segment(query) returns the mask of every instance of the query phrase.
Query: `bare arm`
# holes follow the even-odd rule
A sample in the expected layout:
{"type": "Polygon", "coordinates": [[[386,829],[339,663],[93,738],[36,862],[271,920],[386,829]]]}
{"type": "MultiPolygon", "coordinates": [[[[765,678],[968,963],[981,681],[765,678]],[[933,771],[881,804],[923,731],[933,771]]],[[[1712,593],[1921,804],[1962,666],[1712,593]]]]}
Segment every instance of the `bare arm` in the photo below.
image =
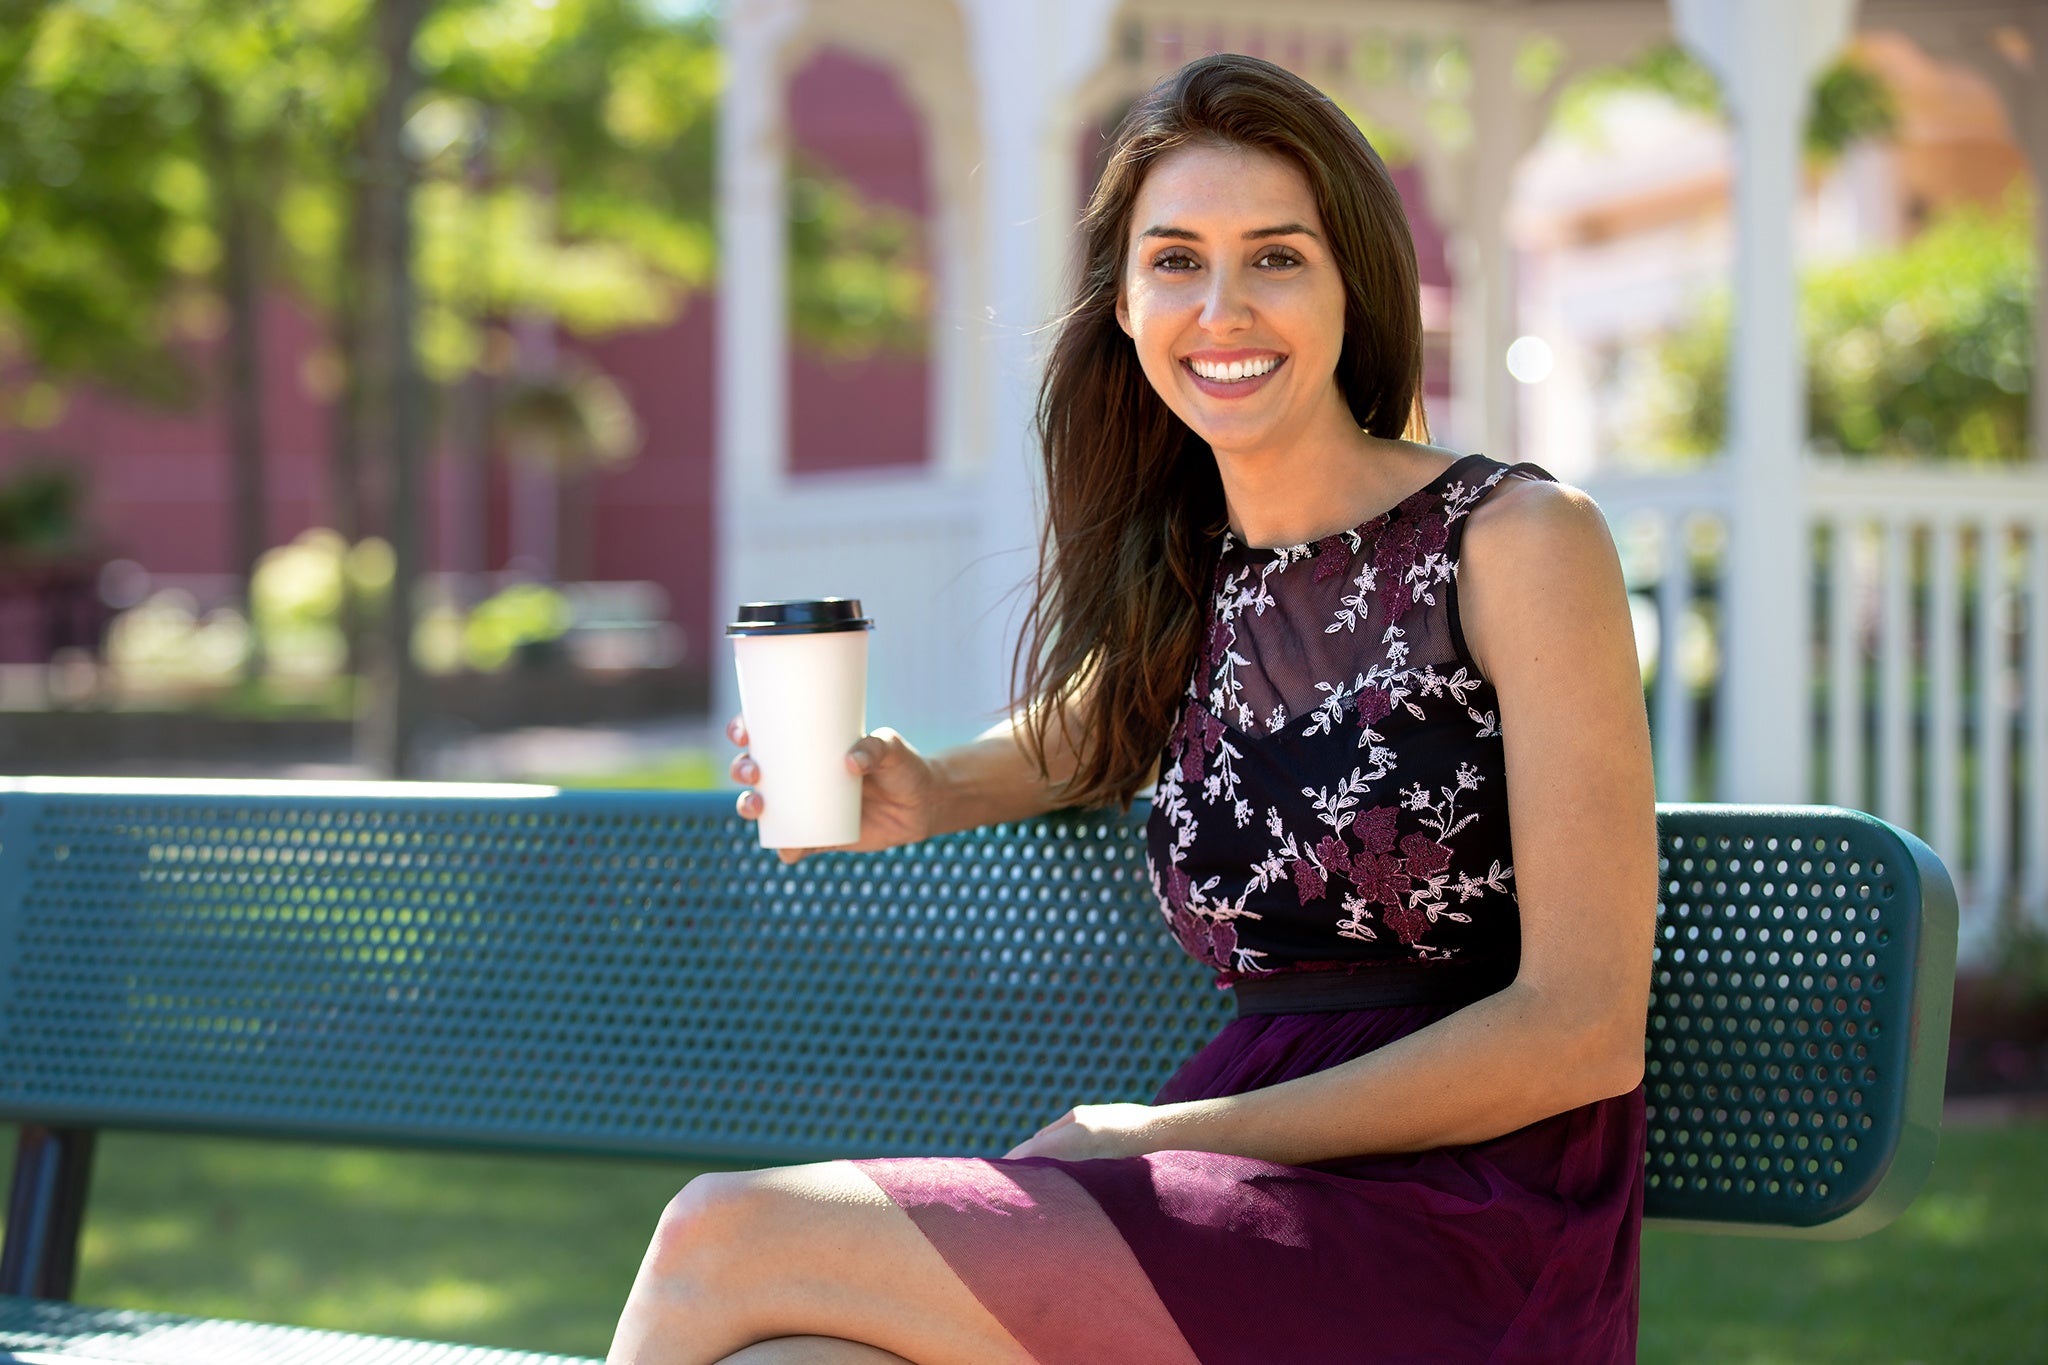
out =
{"type": "Polygon", "coordinates": [[[1637,661],[1618,559],[1597,508],[1583,494],[1548,484],[1516,483],[1479,506],[1467,531],[1459,582],[1462,621],[1476,661],[1499,693],[1522,940],[1521,970],[1512,985],[1382,1049],[1324,1071],[1235,1096],[1157,1107],[1085,1106],[1017,1149],[1024,1155],[1108,1155],[1173,1148],[1219,1151],[1296,1164],[1364,1153],[1408,1151],[1483,1140],[1635,1086],[1641,1077],[1656,893],[1654,786],[1637,661]]]}

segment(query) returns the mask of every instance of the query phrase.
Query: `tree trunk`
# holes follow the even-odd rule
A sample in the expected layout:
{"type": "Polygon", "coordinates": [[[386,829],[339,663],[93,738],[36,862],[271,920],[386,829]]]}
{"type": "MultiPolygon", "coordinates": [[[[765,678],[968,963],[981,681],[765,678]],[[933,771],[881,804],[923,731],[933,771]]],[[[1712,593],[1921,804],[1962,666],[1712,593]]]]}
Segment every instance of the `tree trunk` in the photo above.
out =
{"type": "Polygon", "coordinates": [[[231,492],[230,564],[242,612],[250,624],[250,646],[243,667],[244,682],[255,683],[264,673],[263,641],[255,629],[252,588],[256,562],[267,548],[265,480],[266,455],[262,414],[260,225],[252,199],[247,151],[237,145],[223,94],[212,83],[202,81],[198,88],[201,128],[213,183],[215,220],[221,241],[220,286],[228,321],[219,354],[221,396],[227,436],[231,492]]]}
{"type": "MultiPolygon", "coordinates": [[[[372,119],[367,113],[349,156],[343,182],[346,239],[336,258],[331,334],[341,381],[331,416],[329,476],[330,512],[333,529],[351,546],[367,535],[365,451],[386,426],[373,337],[381,336],[376,269],[381,256],[374,240],[375,197],[369,170],[372,119]]],[[[367,669],[362,613],[351,580],[345,577],[337,625],[344,643],[343,676],[357,677],[367,669]]]]}
{"type": "Polygon", "coordinates": [[[370,653],[372,657],[359,731],[359,756],[377,775],[397,780],[414,776],[422,683],[412,658],[414,591],[420,575],[421,450],[425,421],[423,382],[415,357],[411,211],[414,170],[401,138],[408,106],[419,85],[411,48],[431,0],[379,0],[375,18],[376,42],[385,77],[371,115],[368,163],[367,227],[377,257],[365,282],[379,307],[370,314],[376,327],[365,329],[366,352],[374,359],[387,396],[388,430],[369,448],[384,456],[385,531],[392,548],[395,573],[370,653]]]}
{"type": "MultiPolygon", "coordinates": [[[[452,396],[450,445],[457,472],[452,491],[454,504],[446,521],[450,529],[449,564],[458,577],[457,604],[465,612],[488,594],[490,505],[491,497],[490,467],[495,439],[493,428],[494,387],[485,356],[481,356],[452,396]]],[[[494,179],[492,144],[496,121],[490,109],[483,109],[465,170],[472,206],[472,238],[467,260],[472,276],[467,291],[474,301],[470,324],[477,329],[480,344],[487,347],[494,314],[490,302],[490,231],[485,220],[494,179]]]]}

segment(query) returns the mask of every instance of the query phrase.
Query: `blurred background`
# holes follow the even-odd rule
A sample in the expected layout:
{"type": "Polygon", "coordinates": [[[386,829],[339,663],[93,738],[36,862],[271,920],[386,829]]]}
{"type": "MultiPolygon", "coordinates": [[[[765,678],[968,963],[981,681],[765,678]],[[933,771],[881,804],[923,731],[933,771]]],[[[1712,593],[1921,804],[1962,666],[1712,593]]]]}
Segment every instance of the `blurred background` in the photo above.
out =
{"type": "MultiPolygon", "coordinates": [[[[1029,426],[1038,360],[1073,264],[1073,225],[1118,117],[1155,80],[1205,51],[1249,51],[1292,67],[1338,100],[1395,170],[1420,253],[1431,423],[1439,445],[1537,462],[1598,497],[1624,549],[1663,800],[1828,801],[1873,811],[1927,838],[1958,878],[1965,933],[1950,1093],[1964,1098],[1937,1182],[1892,1240],[1742,1259],[1671,1238],[1646,1263],[1645,1357],[1664,1359],[2048,1358],[2038,1290],[2005,1291],[2041,1259],[2043,1124],[2024,1115],[2048,1089],[2048,430],[2039,171],[2048,163],[2048,7],[2031,0],[1280,0],[1247,10],[1211,0],[0,0],[0,767],[15,773],[504,779],[638,786],[718,785],[734,697],[720,624],[743,599],[857,595],[878,618],[869,717],[936,748],[998,716],[1036,530],[1029,426]]],[[[96,1216],[86,1296],[362,1327],[368,1289],[331,1304],[325,1258],[278,1249],[297,1220],[336,1220],[369,1184],[426,1197],[413,1169],[135,1142],[136,1185],[204,1188],[179,1226],[96,1216]],[[181,1236],[231,1259],[227,1297],[196,1302],[173,1250],[181,1236]]],[[[597,1351],[616,1296],[600,1276],[581,1307],[509,1289],[494,1272],[425,1271],[376,1309],[387,1329],[597,1351]]],[[[612,1229],[629,1271],[658,1203],[633,1186],[612,1229]]],[[[558,1213],[542,1167],[512,1183],[558,1213]]]]}

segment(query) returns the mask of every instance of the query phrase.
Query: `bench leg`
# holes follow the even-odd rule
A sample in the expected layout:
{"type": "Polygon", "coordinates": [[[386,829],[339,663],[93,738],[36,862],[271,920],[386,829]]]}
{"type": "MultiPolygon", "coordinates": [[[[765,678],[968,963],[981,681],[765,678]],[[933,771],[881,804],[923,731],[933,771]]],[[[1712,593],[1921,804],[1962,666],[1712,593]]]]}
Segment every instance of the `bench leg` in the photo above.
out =
{"type": "Polygon", "coordinates": [[[26,1125],[21,1126],[8,1209],[4,1248],[0,1248],[0,1293],[56,1300],[69,1299],[74,1289],[79,1236],[87,1197],[95,1135],[94,1130],[26,1125]]]}

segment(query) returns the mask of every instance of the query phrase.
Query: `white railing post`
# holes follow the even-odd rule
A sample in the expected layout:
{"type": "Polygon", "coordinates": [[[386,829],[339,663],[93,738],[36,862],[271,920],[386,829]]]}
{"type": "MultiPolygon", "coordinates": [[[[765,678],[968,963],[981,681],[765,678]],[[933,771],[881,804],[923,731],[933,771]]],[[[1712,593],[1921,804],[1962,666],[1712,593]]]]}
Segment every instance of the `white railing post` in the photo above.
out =
{"type": "Polygon", "coordinates": [[[2021,908],[2023,916],[2035,927],[2048,932],[2048,517],[2029,521],[2022,627],[2025,651],[2021,697],[2025,774],[2021,791],[2022,881],[2021,908]]]}
{"type": "Polygon", "coordinates": [[[1864,802],[1862,647],[1859,586],[1856,573],[1856,549],[1862,530],[1860,519],[1837,513],[1829,523],[1828,620],[1828,801],[1848,808],[1861,808],[1864,802]]]}
{"type": "Polygon", "coordinates": [[[1797,304],[1795,212],[1800,193],[1801,137],[1812,75],[1848,36],[1855,0],[1812,0],[1792,7],[1775,0],[1672,0],[1678,36],[1717,74],[1735,126],[1736,276],[1735,332],[1730,354],[1730,416],[1727,455],[1733,476],[1729,555],[1724,579],[1727,665],[1718,719],[1717,795],[1726,800],[1795,802],[1810,799],[1810,630],[1811,536],[1804,493],[1805,395],[1797,304]]]}
{"type": "Polygon", "coordinates": [[[1978,898],[1962,867],[1961,811],[1961,654],[1964,647],[1961,631],[1960,527],[1952,516],[1940,516],[1931,525],[1929,602],[1926,659],[1929,686],[1925,804],[1928,811],[1928,841],[1947,862],[1961,895],[1963,958],[1974,944],[1978,898]]]}
{"type": "Polygon", "coordinates": [[[1694,715],[1689,682],[1684,673],[1683,649],[1694,585],[1687,541],[1688,519],[1684,508],[1666,510],[1658,517],[1661,566],[1657,584],[1658,660],[1654,707],[1654,756],[1658,797],[1665,802],[1693,800],[1694,740],[1694,715]]]}
{"type": "Polygon", "coordinates": [[[1975,656],[1972,723],[1976,763],[1974,876],[1975,898],[1984,908],[1983,918],[1993,925],[2005,898],[2010,815],[2006,605],[2007,600],[2006,527],[2000,519],[1986,519],[1978,530],[1975,656]]]}
{"type": "Polygon", "coordinates": [[[1909,668],[1912,628],[1912,529],[1901,511],[1894,511],[1885,519],[1880,567],[1881,599],[1879,649],[1878,799],[1876,814],[1895,825],[1911,829],[1916,823],[1913,805],[1913,755],[1911,750],[1909,668]]]}

